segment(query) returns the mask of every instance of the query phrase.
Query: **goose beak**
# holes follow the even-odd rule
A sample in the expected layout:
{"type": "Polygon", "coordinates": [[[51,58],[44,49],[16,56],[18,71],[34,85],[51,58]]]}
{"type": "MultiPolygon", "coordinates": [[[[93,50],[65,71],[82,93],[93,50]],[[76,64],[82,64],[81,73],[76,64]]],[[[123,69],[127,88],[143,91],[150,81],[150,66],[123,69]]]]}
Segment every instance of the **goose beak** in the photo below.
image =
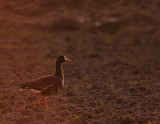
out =
{"type": "Polygon", "coordinates": [[[71,59],[67,58],[65,58],[65,61],[73,61],[71,59]]]}

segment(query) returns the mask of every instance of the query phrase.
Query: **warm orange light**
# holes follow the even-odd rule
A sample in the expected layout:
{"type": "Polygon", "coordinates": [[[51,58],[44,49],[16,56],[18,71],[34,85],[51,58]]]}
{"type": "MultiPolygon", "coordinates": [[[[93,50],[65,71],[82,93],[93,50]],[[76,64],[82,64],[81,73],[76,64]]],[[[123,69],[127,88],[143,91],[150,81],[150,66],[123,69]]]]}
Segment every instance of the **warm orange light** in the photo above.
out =
{"type": "Polygon", "coordinates": [[[149,119],[149,123],[147,124],[152,124],[150,120],[149,119]]]}
{"type": "Polygon", "coordinates": [[[71,59],[67,58],[65,58],[65,61],[73,61],[71,59]]]}

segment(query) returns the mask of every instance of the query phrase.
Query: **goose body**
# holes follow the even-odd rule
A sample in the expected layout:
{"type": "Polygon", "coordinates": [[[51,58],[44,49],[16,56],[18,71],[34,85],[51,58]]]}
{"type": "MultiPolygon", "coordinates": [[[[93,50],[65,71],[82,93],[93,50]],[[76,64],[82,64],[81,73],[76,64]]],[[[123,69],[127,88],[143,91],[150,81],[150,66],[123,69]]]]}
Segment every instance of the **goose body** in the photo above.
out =
{"type": "Polygon", "coordinates": [[[39,92],[40,93],[41,91],[44,96],[48,96],[52,95],[57,94],[59,90],[63,89],[64,85],[64,80],[62,80],[57,77],[53,75],[47,75],[49,76],[45,76],[29,82],[27,82],[23,84],[22,85],[20,88],[20,90],[24,89],[26,90],[30,90],[35,92],[39,92]],[[48,90],[52,88],[54,90],[48,90]]]}
{"type": "Polygon", "coordinates": [[[48,107],[46,99],[46,96],[49,96],[57,94],[59,91],[59,90],[63,89],[64,85],[64,76],[62,67],[62,63],[66,61],[72,61],[64,56],[59,56],[56,61],[56,67],[55,74],[53,75],[49,75],[42,77],[39,78],[32,81],[27,82],[20,85],[20,90],[25,89],[23,90],[28,90],[35,91],[39,93],[38,104],[40,106],[41,106],[40,103],[41,96],[45,97],[44,98],[44,101],[47,109],[48,107]]]}

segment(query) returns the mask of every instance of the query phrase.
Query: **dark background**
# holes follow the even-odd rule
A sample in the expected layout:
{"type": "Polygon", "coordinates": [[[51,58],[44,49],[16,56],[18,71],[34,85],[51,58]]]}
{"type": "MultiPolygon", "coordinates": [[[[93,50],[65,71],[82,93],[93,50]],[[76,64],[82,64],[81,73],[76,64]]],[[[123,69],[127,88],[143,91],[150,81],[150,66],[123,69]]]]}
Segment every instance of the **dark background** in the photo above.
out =
{"type": "Polygon", "coordinates": [[[0,124],[7,124],[69,124],[128,124],[132,123],[139,124],[139,123],[146,124],[150,120],[155,124],[160,123],[160,45],[160,1],[158,0],[96,0],[11,0],[1,0],[0,3],[0,124]],[[65,78],[65,90],[59,95],[48,98],[49,111],[38,108],[35,104],[37,101],[38,95],[28,92],[18,92],[17,84],[32,80],[41,76],[55,73],[54,72],[55,59],[60,55],[64,55],[73,60],[71,63],[64,63],[63,66],[65,78]]]}

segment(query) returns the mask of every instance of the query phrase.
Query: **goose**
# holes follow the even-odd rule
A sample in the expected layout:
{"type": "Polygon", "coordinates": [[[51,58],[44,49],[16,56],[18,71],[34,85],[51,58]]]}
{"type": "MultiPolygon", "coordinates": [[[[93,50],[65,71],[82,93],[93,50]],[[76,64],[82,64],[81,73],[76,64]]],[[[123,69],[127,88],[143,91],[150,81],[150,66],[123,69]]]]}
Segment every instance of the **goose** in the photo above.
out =
{"type": "Polygon", "coordinates": [[[35,92],[39,94],[38,99],[37,105],[41,107],[42,107],[41,102],[40,104],[41,98],[42,96],[44,99],[44,101],[46,109],[49,109],[47,102],[47,101],[46,97],[49,96],[53,95],[58,94],[59,91],[63,89],[64,85],[64,76],[62,67],[62,63],[68,61],[72,61],[72,60],[64,56],[59,56],[56,61],[55,75],[54,73],[54,75],[50,75],[44,76],[34,80],[27,82],[24,83],[19,85],[20,90],[18,91],[23,90],[30,90],[35,92]]]}

